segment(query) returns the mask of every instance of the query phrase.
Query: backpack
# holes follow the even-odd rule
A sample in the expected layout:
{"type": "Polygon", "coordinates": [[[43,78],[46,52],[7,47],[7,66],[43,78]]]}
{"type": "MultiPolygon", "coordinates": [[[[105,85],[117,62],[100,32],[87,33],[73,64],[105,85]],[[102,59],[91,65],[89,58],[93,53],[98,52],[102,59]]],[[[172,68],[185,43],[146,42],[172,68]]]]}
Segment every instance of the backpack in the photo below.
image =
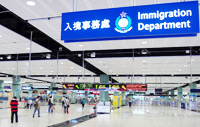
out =
{"type": "Polygon", "coordinates": [[[38,101],[35,101],[34,103],[34,107],[37,108],[38,106],[38,101]]]}
{"type": "Polygon", "coordinates": [[[48,105],[51,105],[52,104],[50,98],[48,101],[48,105]]]}

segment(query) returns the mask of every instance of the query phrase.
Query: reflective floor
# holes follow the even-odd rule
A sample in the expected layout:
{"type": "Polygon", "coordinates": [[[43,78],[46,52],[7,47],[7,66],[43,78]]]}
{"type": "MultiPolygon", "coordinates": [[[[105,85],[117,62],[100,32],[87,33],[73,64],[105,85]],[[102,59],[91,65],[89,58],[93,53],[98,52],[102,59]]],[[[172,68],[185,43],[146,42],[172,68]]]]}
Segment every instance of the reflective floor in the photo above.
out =
{"type": "Polygon", "coordinates": [[[119,109],[113,111],[111,115],[107,114],[102,115],[98,115],[97,117],[87,121],[74,126],[75,127],[199,127],[199,125],[200,113],[198,113],[191,111],[181,109],[177,108],[169,107],[134,107],[130,108],[126,106],[119,109]]]}
{"type": "Polygon", "coordinates": [[[79,105],[71,105],[70,109],[69,110],[69,114],[64,114],[63,109],[60,105],[55,106],[55,110],[54,112],[49,114],[48,111],[48,107],[46,106],[41,106],[40,113],[41,111],[41,117],[37,117],[37,112],[34,119],[33,116],[33,108],[31,109],[19,109],[19,114],[18,112],[19,117],[19,121],[20,122],[11,124],[10,112],[10,108],[6,109],[0,109],[0,127],[45,127],[53,125],[67,121],[73,119],[83,116],[93,113],[93,106],[86,105],[83,111],[80,103],[79,105]]]}
{"type": "MultiPolygon", "coordinates": [[[[113,110],[111,114],[98,114],[98,116],[93,118],[86,121],[84,121],[72,126],[77,127],[199,127],[200,113],[195,112],[187,110],[171,107],[158,107],[136,106],[130,108],[126,106],[119,109],[113,110]]],[[[35,118],[32,117],[33,109],[19,109],[19,123],[10,124],[10,109],[0,109],[0,127],[45,127],[55,125],[77,118],[88,115],[93,113],[93,106],[86,105],[85,109],[83,111],[80,104],[78,105],[71,105],[69,114],[63,114],[63,109],[62,111],[61,105],[57,105],[55,110],[53,114],[49,114],[47,111],[47,106],[41,106],[41,116],[39,119],[36,114],[35,118]]]]}

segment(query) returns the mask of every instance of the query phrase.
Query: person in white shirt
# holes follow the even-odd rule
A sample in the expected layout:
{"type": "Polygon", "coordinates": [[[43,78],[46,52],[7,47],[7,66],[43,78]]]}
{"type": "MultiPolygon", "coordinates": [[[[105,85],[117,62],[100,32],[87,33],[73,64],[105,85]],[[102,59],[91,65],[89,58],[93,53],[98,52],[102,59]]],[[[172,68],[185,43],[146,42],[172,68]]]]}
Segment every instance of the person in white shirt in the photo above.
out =
{"type": "Polygon", "coordinates": [[[30,99],[29,100],[28,102],[29,106],[30,110],[33,104],[33,101],[30,99]]]}
{"type": "Polygon", "coordinates": [[[69,113],[68,110],[68,109],[70,105],[70,103],[68,97],[65,97],[64,104],[64,113],[67,113],[65,112],[69,113]],[[66,110],[67,110],[67,111],[66,112],[66,110]]]}

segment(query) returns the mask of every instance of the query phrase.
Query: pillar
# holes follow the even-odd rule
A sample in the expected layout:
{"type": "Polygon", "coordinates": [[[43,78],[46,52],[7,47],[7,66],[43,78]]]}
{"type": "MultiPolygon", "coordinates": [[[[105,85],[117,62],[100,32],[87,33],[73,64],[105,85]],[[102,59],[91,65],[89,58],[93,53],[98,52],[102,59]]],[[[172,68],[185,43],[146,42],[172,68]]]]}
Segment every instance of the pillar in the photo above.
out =
{"type": "MultiPolygon", "coordinates": [[[[100,99],[99,99],[101,103],[102,101],[105,105],[105,102],[109,101],[109,91],[100,91],[100,99]]],[[[104,74],[101,74],[100,77],[100,83],[108,83],[109,81],[109,76],[104,74]]]]}
{"type": "Polygon", "coordinates": [[[118,91],[114,91],[113,98],[113,107],[115,108],[119,108],[120,106],[120,102],[119,98],[120,94],[118,91]]]}
{"type": "Polygon", "coordinates": [[[183,88],[182,87],[178,87],[177,89],[178,95],[177,93],[178,97],[179,98],[181,99],[183,96],[183,88]]]}
{"type": "Polygon", "coordinates": [[[13,86],[12,84],[13,97],[15,97],[19,98],[20,97],[21,87],[21,77],[16,75],[14,76],[13,77],[13,86]]]}
{"type": "Polygon", "coordinates": [[[56,87],[56,83],[52,82],[51,81],[50,90],[51,92],[55,92],[56,91],[51,88],[56,87]]]}
{"type": "Polygon", "coordinates": [[[171,101],[174,101],[174,90],[171,90],[171,96],[172,94],[171,98],[171,101]]]}
{"type": "MultiPolygon", "coordinates": [[[[29,98],[33,96],[32,95],[33,90],[32,89],[28,91],[28,96],[29,98]]],[[[33,87],[33,84],[29,84],[29,87],[33,87]]]]}
{"type": "Polygon", "coordinates": [[[3,96],[4,88],[4,81],[2,80],[0,80],[0,96],[4,97],[3,96]]]}
{"type": "Polygon", "coordinates": [[[126,104],[126,98],[125,91],[123,91],[122,94],[122,106],[125,106],[126,104]]]}
{"type": "MultiPolygon", "coordinates": [[[[192,100],[192,101],[196,101],[196,99],[197,93],[191,93],[190,91],[190,96],[192,100]]],[[[196,83],[192,83],[190,84],[189,85],[190,89],[196,89],[197,88],[197,84],[196,83]]]]}

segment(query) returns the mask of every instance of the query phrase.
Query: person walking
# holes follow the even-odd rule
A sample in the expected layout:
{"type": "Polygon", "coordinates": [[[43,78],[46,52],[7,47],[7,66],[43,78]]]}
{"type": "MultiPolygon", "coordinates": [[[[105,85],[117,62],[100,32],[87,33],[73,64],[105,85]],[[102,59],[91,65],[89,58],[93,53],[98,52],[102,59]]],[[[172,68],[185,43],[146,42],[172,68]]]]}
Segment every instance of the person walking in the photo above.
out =
{"type": "Polygon", "coordinates": [[[65,97],[64,95],[62,98],[62,107],[64,107],[64,103],[65,97]]]}
{"type": "Polygon", "coordinates": [[[131,107],[132,101],[130,97],[128,103],[129,103],[129,107],[131,107]]]}
{"type": "Polygon", "coordinates": [[[52,109],[53,105],[53,99],[51,95],[48,100],[48,104],[49,106],[48,110],[49,114],[51,109],[51,113],[53,113],[53,107],[52,109]]]}
{"type": "Polygon", "coordinates": [[[15,97],[11,100],[10,104],[11,108],[11,123],[13,123],[14,116],[15,114],[16,123],[18,123],[18,104],[17,97],[15,97]]]}
{"type": "Polygon", "coordinates": [[[68,97],[65,97],[64,104],[64,113],[67,113],[65,112],[69,113],[68,110],[68,109],[70,106],[70,105],[68,97]],[[67,110],[67,111],[66,112],[66,110],[67,110]]]}
{"type": "Polygon", "coordinates": [[[83,98],[81,103],[82,105],[82,111],[84,109],[85,101],[85,99],[83,98]]]}
{"type": "Polygon", "coordinates": [[[28,102],[29,104],[29,105],[30,110],[33,104],[33,102],[30,98],[28,102]]]}
{"type": "Polygon", "coordinates": [[[40,96],[37,96],[37,98],[35,102],[34,103],[34,107],[35,107],[33,115],[33,119],[34,118],[36,110],[37,112],[38,110],[38,117],[40,117],[40,96]]]}

